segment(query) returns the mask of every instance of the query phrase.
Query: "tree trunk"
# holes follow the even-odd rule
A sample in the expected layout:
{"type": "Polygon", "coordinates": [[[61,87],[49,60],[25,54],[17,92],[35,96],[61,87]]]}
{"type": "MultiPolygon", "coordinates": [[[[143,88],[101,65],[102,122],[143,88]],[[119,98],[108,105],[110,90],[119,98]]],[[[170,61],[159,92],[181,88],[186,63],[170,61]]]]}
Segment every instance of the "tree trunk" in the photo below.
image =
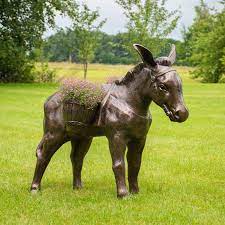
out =
{"type": "Polygon", "coordinates": [[[70,52],[69,57],[69,63],[72,63],[72,54],[70,52]]]}
{"type": "Polygon", "coordinates": [[[84,68],[84,78],[86,81],[87,74],[87,70],[88,64],[86,60],[83,64],[84,68]]]}

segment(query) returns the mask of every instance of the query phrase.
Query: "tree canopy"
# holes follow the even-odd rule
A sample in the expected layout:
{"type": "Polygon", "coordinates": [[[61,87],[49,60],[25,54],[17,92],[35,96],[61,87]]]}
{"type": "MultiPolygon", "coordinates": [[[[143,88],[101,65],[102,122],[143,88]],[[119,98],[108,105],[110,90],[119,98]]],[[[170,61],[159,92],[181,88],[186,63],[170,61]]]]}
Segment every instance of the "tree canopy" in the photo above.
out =
{"type": "MultiPolygon", "coordinates": [[[[94,32],[90,34],[93,36],[98,36],[98,42],[92,56],[90,62],[96,63],[111,64],[131,64],[136,63],[136,57],[125,47],[127,35],[127,33],[119,33],[114,35],[110,35],[103,32],[94,32]]],[[[77,49],[74,44],[77,37],[76,34],[69,29],[64,30],[60,29],[57,33],[51,36],[44,41],[43,46],[43,56],[46,60],[51,61],[66,61],[73,62],[82,63],[82,59],[78,57],[78,53],[77,49]],[[72,52],[69,46],[73,46],[72,52]]],[[[165,56],[169,53],[170,49],[170,44],[176,44],[178,54],[177,52],[178,59],[176,63],[178,65],[187,65],[184,59],[185,55],[182,50],[184,49],[183,42],[169,38],[164,40],[164,45],[156,56],[165,56]]]]}
{"type": "Polygon", "coordinates": [[[178,10],[169,11],[165,5],[167,0],[116,0],[116,3],[123,9],[124,13],[128,20],[126,25],[127,31],[127,35],[126,46],[132,55],[134,50],[131,47],[133,43],[141,43],[145,46],[149,48],[155,54],[159,54],[162,47],[165,43],[164,42],[165,38],[173,31],[177,24],[177,22],[180,16],[178,10]]]}
{"type": "Polygon", "coordinates": [[[43,33],[47,26],[55,26],[55,16],[57,12],[68,15],[72,17],[76,14],[76,3],[72,0],[60,0],[44,1],[22,0],[19,1],[15,0],[7,1],[9,0],[0,1],[0,81],[5,82],[32,81],[31,71],[32,67],[32,63],[29,59],[28,56],[32,49],[40,45],[43,33]]]}
{"type": "Polygon", "coordinates": [[[202,0],[201,0],[200,5],[195,8],[196,16],[193,23],[184,34],[185,49],[188,54],[186,59],[191,65],[195,66],[194,77],[200,77],[205,82],[211,82],[215,83],[219,82],[223,74],[225,74],[225,10],[225,1],[220,3],[224,5],[221,11],[217,11],[216,9],[212,9],[202,0]]]}

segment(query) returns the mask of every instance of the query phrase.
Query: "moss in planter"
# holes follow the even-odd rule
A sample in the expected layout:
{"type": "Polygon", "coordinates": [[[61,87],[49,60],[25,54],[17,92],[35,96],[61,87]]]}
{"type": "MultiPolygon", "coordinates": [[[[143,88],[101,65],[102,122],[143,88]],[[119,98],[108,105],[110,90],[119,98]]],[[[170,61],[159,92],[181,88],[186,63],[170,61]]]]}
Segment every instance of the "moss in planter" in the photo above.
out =
{"type": "Polygon", "coordinates": [[[86,107],[87,108],[95,108],[102,100],[104,96],[101,86],[85,80],[76,79],[72,78],[67,78],[62,81],[60,89],[64,96],[64,101],[74,101],[86,107]]]}

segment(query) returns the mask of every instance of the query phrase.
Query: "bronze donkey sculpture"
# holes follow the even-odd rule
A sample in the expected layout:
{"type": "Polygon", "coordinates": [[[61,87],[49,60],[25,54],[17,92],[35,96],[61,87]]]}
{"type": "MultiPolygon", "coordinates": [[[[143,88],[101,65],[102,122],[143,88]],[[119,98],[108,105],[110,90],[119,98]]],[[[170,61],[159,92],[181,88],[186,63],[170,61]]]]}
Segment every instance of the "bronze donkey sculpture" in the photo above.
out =
{"type": "Polygon", "coordinates": [[[141,56],[143,63],[139,64],[130,71],[121,79],[116,81],[111,84],[103,84],[102,87],[105,93],[105,99],[101,102],[99,111],[94,122],[86,127],[78,125],[79,123],[69,126],[66,125],[62,115],[63,103],[63,98],[61,93],[57,92],[48,98],[44,105],[44,135],[36,150],[37,162],[33,180],[31,187],[31,191],[35,192],[40,189],[41,180],[46,168],[55,152],[67,141],[71,141],[72,149],[70,157],[71,158],[73,173],[73,188],[82,188],[81,173],[84,158],[90,147],[93,137],[98,136],[106,136],[109,143],[109,147],[112,159],[112,167],[115,177],[118,197],[125,197],[128,193],[125,178],[125,164],[124,157],[127,146],[128,175],[129,187],[130,193],[139,193],[138,180],[138,175],[141,164],[142,152],[146,141],[146,137],[152,121],[149,111],[149,107],[152,101],[162,108],[171,121],[178,122],[183,122],[187,119],[189,114],[184,102],[182,92],[182,83],[175,69],[171,67],[175,61],[176,53],[174,44],[168,57],[160,57],[155,60],[148,49],[138,44],[134,44],[134,47],[141,56]]]}

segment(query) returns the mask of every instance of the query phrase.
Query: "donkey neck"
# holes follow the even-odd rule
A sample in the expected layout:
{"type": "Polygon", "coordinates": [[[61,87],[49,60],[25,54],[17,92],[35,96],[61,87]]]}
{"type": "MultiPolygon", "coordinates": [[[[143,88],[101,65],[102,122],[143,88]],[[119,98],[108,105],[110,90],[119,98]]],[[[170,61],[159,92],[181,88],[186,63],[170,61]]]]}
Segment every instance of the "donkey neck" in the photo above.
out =
{"type": "MultiPolygon", "coordinates": [[[[151,102],[151,98],[147,95],[147,89],[149,90],[150,83],[149,79],[145,73],[141,74],[140,77],[135,77],[134,80],[126,84],[118,85],[116,85],[113,91],[112,95],[118,99],[119,100],[126,102],[132,109],[135,113],[139,115],[146,116],[148,115],[149,106],[151,102]]],[[[139,75],[137,75],[135,76],[139,76],[139,75]]]]}

